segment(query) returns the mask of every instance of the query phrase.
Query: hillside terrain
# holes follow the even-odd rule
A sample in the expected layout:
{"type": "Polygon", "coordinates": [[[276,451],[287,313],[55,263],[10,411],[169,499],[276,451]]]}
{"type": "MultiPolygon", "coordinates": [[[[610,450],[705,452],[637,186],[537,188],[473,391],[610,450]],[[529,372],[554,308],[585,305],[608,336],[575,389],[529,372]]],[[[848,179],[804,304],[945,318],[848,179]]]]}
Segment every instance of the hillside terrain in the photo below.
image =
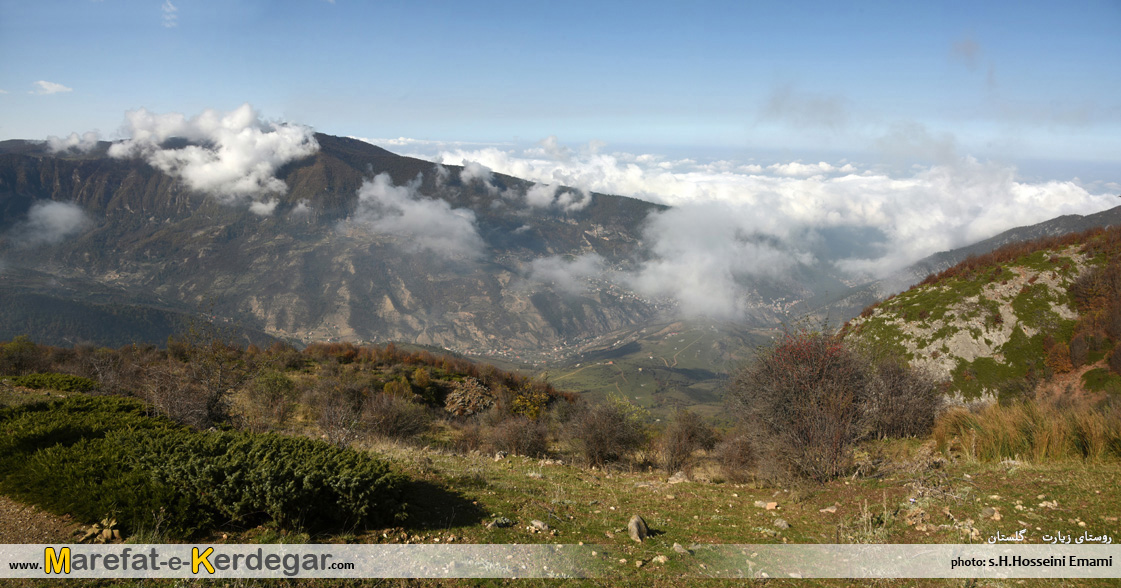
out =
{"type": "Polygon", "coordinates": [[[1092,229],[1121,226],[1121,206],[1094,214],[1086,215],[1067,215],[1029,226],[1015,228],[965,247],[933,254],[883,278],[837,292],[828,292],[807,300],[801,308],[808,314],[838,326],[857,315],[868,306],[907,289],[932,274],[938,274],[972,257],[982,256],[1007,245],[1082,232],[1092,229]]]}
{"type": "Polygon", "coordinates": [[[845,333],[869,345],[906,358],[911,365],[927,370],[937,378],[951,382],[951,391],[965,399],[1032,393],[1038,384],[1076,369],[1092,373],[1085,383],[1076,380],[1073,387],[1121,393],[1121,379],[1105,366],[1121,333],[1121,294],[1115,280],[1121,255],[1121,227],[1098,229],[1007,245],[927,277],[921,284],[867,308],[845,326],[845,333]]]}

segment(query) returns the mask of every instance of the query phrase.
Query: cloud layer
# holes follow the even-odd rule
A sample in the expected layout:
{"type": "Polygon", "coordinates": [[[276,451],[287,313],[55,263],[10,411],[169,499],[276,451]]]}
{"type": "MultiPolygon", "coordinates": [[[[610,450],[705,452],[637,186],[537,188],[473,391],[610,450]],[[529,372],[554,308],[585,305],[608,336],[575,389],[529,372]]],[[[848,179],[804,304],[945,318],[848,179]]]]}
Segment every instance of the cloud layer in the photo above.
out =
{"type": "Polygon", "coordinates": [[[559,145],[553,137],[530,149],[451,149],[413,154],[440,162],[473,162],[492,171],[540,182],[524,196],[528,204],[555,204],[555,185],[640,198],[675,207],[648,219],[643,237],[653,256],[633,273],[618,277],[646,295],[674,297],[686,311],[731,317],[739,313],[748,292],[744,285],[756,277],[774,278],[802,263],[826,262],[855,279],[880,277],[933,253],[964,246],[1018,226],[1034,224],[1065,214],[1090,214],[1118,205],[1117,198],[1104,187],[1087,187],[1076,180],[1031,182],[1020,180],[1014,167],[959,155],[953,136],[935,136],[920,124],[899,124],[878,142],[885,152],[926,159],[935,163],[898,169],[850,162],[778,162],[769,164],[716,161],[673,160],[654,154],[605,152],[601,143],[574,149],[559,145]]]}
{"type": "Polygon", "coordinates": [[[462,258],[472,259],[481,257],[485,244],[478,233],[474,211],[452,207],[447,201],[424,197],[418,193],[420,177],[404,186],[395,186],[389,175],[383,172],[371,180],[367,180],[358,191],[359,205],[351,221],[377,233],[393,235],[401,238],[405,246],[417,250],[429,251],[442,257],[451,259],[462,258]]]}
{"type": "MultiPolygon", "coordinates": [[[[113,145],[108,152],[113,157],[142,157],[155,167],[182,180],[193,189],[210,194],[227,203],[248,199],[259,200],[269,194],[286,191],[286,184],[274,175],[278,168],[288,162],[315,154],[318,148],[312,129],[303,126],[261,121],[258,113],[247,103],[228,113],[211,110],[189,119],[180,113],[156,114],[144,109],[129,111],[124,131],[130,138],[113,145]],[[173,138],[186,139],[190,144],[168,148],[164,143],[173,138]]],[[[259,205],[255,212],[264,211],[259,205]]]]}

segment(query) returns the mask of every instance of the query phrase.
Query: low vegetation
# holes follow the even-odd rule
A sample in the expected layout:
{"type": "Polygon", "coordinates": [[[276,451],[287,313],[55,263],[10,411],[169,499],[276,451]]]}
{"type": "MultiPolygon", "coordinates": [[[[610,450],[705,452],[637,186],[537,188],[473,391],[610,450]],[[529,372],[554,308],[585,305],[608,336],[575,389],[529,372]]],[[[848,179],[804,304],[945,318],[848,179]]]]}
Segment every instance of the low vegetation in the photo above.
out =
{"type": "Polygon", "coordinates": [[[404,478],[390,470],[388,464],[369,455],[308,439],[238,432],[196,432],[161,417],[149,416],[144,404],[131,398],[75,396],[57,402],[0,409],[0,473],[0,490],[56,512],[72,514],[82,520],[96,521],[108,515],[118,520],[127,531],[154,530],[182,539],[221,525],[248,526],[269,522],[284,528],[340,531],[394,521],[403,513],[402,494],[404,478]]]}

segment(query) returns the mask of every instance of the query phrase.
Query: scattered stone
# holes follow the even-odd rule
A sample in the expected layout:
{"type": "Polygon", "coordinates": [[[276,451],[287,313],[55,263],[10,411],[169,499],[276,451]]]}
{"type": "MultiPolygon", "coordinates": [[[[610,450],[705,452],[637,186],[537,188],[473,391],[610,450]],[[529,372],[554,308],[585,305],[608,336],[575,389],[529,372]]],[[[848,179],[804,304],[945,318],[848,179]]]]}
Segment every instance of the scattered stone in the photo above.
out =
{"type": "Polygon", "coordinates": [[[668,494],[664,497],[668,500],[673,500],[675,499],[675,495],[673,494],[668,494]]]}
{"type": "Polygon", "coordinates": [[[782,518],[779,518],[774,521],[773,525],[777,528],[782,530],[786,530],[790,528],[790,524],[782,518]]]}
{"type": "Polygon", "coordinates": [[[669,478],[668,481],[669,484],[676,484],[688,481],[688,476],[682,471],[678,471],[669,478]]]}
{"type": "Polygon", "coordinates": [[[1077,525],[1081,528],[1084,528],[1088,525],[1083,521],[1078,521],[1077,525]]]}
{"type": "Polygon", "coordinates": [[[628,523],[628,533],[631,539],[637,542],[643,542],[648,535],[648,528],[646,523],[642,517],[638,515],[634,515],[628,523]]]}
{"type": "Polygon", "coordinates": [[[1051,501],[1046,501],[1040,502],[1038,506],[1046,508],[1054,509],[1058,507],[1058,503],[1056,499],[1051,501]]]}
{"type": "Polygon", "coordinates": [[[825,508],[819,509],[819,512],[824,513],[836,513],[837,509],[838,508],[834,505],[825,508]]]}
{"type": "Polygon", "coordinates": [[[504,459],[509,455],[506,451],[498,451],[494,456],[494,460],[495,462],[500,461],[504,459]]]}
{"type": "Polygon", "coordinates": [[[493,522],[493,526],[500,528],[507,528],[513,526],[513,521],[505,517],[497,517],[493,522]]]}
{"type": "Polygon", "coordinates": [[[668,562],[668,560],[667,556],[663,555],[658,555],[652,559],[652,563],[664,564],[668,562]]]}
{"type": "Polygon", "coordinates": [[[672,547],[674,551],[680,554],[690,554],[691,552],[679,543],[675,542],[672,547]]]}
{"type": "Polygon", "coordinates": [[[980,516],[983,518],[987,518],[991,519],[997,512],[995,508],[991,507],[986,507],[981,510],[980,516]]]}
{"type": "Polygon", "coordinates": [[[550,528],[547,524],[542,521],[538,520],[532,520],[531,523],[532,527],[538,531],[544,532],[550,530],[550,528]]]}
{"type": "Polygon", "coordinates": [[[527,477],[535,479],[542,479],[544,475],[539,472],[532,472],[532,471],[527,473],[527,477]]]}
{"type": "Polygon", "coordinates": [[[615,536],[615,534],[611,531],[605,531],[605,536],[610,539],[613,539],[615,536]]]}
{"type": "Polygon", "coordinates": [[[639,559],[635,561],[635,566],[636,568],[640,568],[644,566],[645,564],[644,560],[639,559]]]}
{"type": "Polygon", "coordinates": [[[108,517],[89,527],[79,541],[82,542],[88,541],[105,544],[114,542],[115,541],[119,542],[123,537],[117,527],[117,519],[108,517]]]}
{"type": "Polygon", "coordinates": [[[768,510],[777,510],[778,508],[778,503],[776,502],[767,502],[765,505],[765,509],[768,510]]]}
{"type": "Polygon", "coordinates": [[[754,506],[760,508],[765,508],[767,504],[767,503],[761,500],[757,500],[754,502],[754,506]]]}

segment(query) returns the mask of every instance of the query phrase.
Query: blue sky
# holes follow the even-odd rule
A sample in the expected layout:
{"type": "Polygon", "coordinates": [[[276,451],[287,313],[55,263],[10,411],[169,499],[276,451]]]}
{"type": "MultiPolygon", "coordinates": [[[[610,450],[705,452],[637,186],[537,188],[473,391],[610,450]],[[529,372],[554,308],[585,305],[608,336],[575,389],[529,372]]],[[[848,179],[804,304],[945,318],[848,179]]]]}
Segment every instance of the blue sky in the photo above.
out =
{"type": "MultiPolygon", "coordinates": [[[[534,142],[551,135],[573,144],[595,140],[636,149],[718,150],[749,156],[776,152],[780,158],[866,158],[895,153],[899,130],[953,143],[960,152],[1001,161],[1059,160],[1121,165],[1121,2],[619,2],[370,2],[317,0],[262,2],[182,0],[2,1],[0,7],[0,138],[38,138],[94,130],[113,138],[129,109],[196,114],[209,107],[227,112],[248,101],[266,118],[302,123],[327,133],[368,137],[406,137],[441,141],[534,142]]],[[[916,156],[935,158],[917,147],[916,156]]]]}

